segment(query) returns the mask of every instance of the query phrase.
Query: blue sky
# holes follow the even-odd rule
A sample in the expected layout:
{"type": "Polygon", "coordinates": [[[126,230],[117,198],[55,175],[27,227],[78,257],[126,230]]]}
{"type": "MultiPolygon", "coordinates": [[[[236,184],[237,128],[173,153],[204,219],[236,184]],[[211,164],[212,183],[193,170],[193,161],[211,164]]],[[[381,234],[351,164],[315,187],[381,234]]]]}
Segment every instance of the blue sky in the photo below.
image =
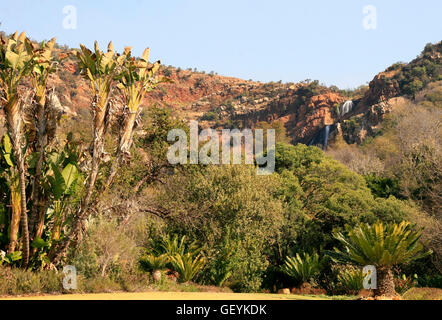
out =
{"type": "Polygon", "coordinates": [[[342,88],[356,87],[371,80],[373,76],[395,62],[412,60],[421,52],[426,43],[440,41],[442,34],[442,0],[363,0],[306,0],[302,1],[286,0],[157,0],[91,0],[0,0],[0,15],[1,29],[9,33],[25,30],[32,39],[41,40],[56,36],[59,43],[75,47],[82,43],[90,47],[96,39],[104,48],[109,40],[113,40],[116,48],[120,51],[124,46],[131,45],[139,56],[145,47],[151,47],[151,59],[161,59],[164,64],[185,68],[195,67],[199,70],[214,71],[219,74],[260,81],[272,81],[295,82],[307,79],[317,79],[328,85],[337,85],[342,88]],[[377,27],[373,30],[365,30],[363,26],[363,8],[367,5],[375,5],[377,14],[377,27]],[[63,9],[67,4],[77,8],[77,28],[72,30],[63,29],[63,9]]]}

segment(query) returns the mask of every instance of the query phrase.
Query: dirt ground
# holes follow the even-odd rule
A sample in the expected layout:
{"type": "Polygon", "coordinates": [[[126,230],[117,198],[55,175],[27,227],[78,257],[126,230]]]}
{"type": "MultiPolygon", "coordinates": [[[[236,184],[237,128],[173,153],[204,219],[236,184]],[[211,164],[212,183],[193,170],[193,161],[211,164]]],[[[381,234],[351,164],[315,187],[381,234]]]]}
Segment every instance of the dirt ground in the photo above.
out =
{"type": "Polygon", "coordinates": [[[0,298],[0,299],[25,300],[330,300],[332,297],[320,296],[298,295],[269,294],[229,293],[195,292],[154,292],[128,293],[123,293],[84,294],[48,295],[34,296],[6,297],[0,298]]]}

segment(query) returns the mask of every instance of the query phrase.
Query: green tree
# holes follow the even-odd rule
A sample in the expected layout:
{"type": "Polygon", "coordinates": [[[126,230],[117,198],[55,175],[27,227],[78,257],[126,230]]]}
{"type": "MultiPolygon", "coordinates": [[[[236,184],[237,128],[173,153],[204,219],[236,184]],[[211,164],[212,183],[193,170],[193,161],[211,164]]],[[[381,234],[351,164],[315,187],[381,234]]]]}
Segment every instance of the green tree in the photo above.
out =
{"type": "Polygon", "coordinates": [[[257,291],[260,287],[262,280],[262,275],[269,263],[268,258],[268,251],[275,242],[282,222],[282,209],[281,202],[274,197],[274,192],[281,182],[277,176],[257,176],[255,166],[233,165],[231,166],[210,166],[175,174],[167,179],[158,195],[156,207],[161,212],[167,212],[163,216],[167,223],[169,232],[188,235],[189,239],[198,243],[207,258],[209,269],[208,275],[228,283],[239,291],[257,291]],[[235,250],[224,251],[226,244],[235,250]],[[223,279],[225,274],[231,272],[230,278],[223,279]]]}
{"type": "MultiPolygon", "coordinates": [[[[276,144],[276,170],[284,181],[279,191],[286,204],[285,225],[291,226],[291,230],[281,241],[280,248],[294,246],[295,251],[304,250],[317,250],[330,249],[337,243],[331,234],[335,230],[343,230],[346,224],[355,226],[361,222],[367,222],[372,223],[379,219],[388,222],[399,222],[408,216],[408,206],[394,198],[384,199],[375,199],[367,185],[364,178],[348,169],[338,162],[326,156],[319,148],[302,145],[293,146],[286,144],[276,144]]],[[[288,255],[287,250],[283,254],[288,255]]]]}

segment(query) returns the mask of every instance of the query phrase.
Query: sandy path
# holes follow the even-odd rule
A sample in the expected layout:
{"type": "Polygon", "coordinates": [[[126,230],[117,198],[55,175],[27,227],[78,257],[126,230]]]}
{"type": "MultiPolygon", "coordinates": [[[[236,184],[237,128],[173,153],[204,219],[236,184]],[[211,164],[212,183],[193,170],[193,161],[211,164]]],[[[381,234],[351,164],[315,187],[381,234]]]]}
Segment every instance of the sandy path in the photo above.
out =
{"type": "Polygon", "coordinates": [[[319,300],[326,299],[323,297],[311,296],[291,295],[273,294],[225,293],[195,292],[154,292],[128,293],[114,293],[92,294],[50,295],[43,296],[4,298],[0,298],[0,300],[4,299],[23,300],[319,300]]]}

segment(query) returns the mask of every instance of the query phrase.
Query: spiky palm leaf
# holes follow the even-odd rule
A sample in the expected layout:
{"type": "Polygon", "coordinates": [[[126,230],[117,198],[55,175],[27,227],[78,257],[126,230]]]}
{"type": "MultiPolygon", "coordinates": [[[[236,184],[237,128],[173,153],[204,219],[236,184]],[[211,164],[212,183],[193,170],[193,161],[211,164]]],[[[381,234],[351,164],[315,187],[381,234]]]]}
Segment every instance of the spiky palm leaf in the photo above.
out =
{"type": "Polygon", "coordinates": [[[168,262],[169,262],[169,258],[167,254],[156,255],[152,253],[145,253],[147,254],[143,255],[140,261],[141,266],[148,271],[164,270],[165,269],[168,262]]]}
{"type": "Polygon", "coordinates": [[[389,224],[377,223],[371,226],[367,224],[363,224],[355,228],[347,227],[348,236],[345,236],[340,232],[334,234],[335,238],[341,242],[345,249],[345,252],[335,248],[335,252],[330,254],[334,259],[359,265],[372,265],[386,267],[390,267],[397,264],[406,263],[423,257],[431,253],[424,251],[424,247],[419,240],[421,236],[419,231],[413,230],[413,226],[408,222],[404,221],[399,224],[389,224]]]}
{"type": "Polygon", "coordinates": [[[282,271],[291,277],[296,281],[301,282],[299,283],[307,282],[315,277],[319,273],[320,269],[320,257],[316,252],[311,255],[307,253],[300,254],[298,252],[295,257],[286,257],[286,260],[284,264],[281,268],[282,271]]]}
{"type": "Polygon", "coordinates": [[[180,281],[185,282],[190,281],[195,278],[198,273],[205,267],[206,261],[204,257],[200,255],[195,256],[190,252],[182,254],[177,254],[170,258],[173,266],[175,270],[179,273],[180,277],[180,281]]]}
{"type": "Polygon", "coordinates": [[[365,275],[362,268],[358,268],[352,267],[354,268],[348,268],[343,270],[338,274],[337,279],[343,290],[348,294],[356,294],[363,289],[363,282],[365,275]]]}

